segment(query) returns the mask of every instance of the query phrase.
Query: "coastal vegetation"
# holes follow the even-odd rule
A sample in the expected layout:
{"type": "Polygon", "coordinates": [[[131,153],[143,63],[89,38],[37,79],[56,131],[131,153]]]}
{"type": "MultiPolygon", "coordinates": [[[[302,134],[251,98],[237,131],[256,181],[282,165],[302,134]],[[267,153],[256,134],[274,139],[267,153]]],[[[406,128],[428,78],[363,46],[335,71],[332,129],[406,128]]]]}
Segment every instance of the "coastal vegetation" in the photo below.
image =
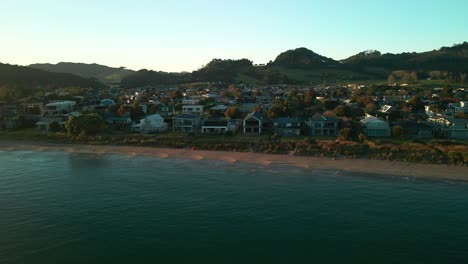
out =
{"type": "MultiPolygon", "coordinates": [[[[11,132],[0,132],[0,140],[31,142],[44,142],[62,144],[111,145],[179,148],[180,149],[240,152],[250,152],[272,154],[319,157],[326,157],[336,159],[361,159],[378,160],[399,161],[415,163],[455,165],[462,166],[468,166],[468,146],[466,141],[460,140],[423,139],[413,140],[405,140],[388,138],[382,139],[349,141],[340,139],[332,140],[328,138],[294,137],[285,138],[275,135],[250,136],[246,135],[219,135],[219,136],[170,132],[150,135],[136,134],[114,134],[104,133],[90,134],[80,130],[76,131],[67,129],[67,131],[57,132],[50,132],[46,134],[39,134],[33,130],[23,130],[11,132]]],[[[95,126],[90,130],[95,131],[95,126]]]]}

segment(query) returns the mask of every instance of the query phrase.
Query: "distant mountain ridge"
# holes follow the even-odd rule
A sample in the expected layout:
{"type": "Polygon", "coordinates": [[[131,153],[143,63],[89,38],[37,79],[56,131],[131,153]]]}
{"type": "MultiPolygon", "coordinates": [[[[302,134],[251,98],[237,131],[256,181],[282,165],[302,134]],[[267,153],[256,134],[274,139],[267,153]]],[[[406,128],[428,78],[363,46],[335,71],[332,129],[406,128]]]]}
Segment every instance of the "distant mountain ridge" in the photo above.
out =
{"type": "Polygon", "coordinates": [[[134,71],[123,68],[114,68],[96,64],[72,63],[44,64],[32,64],[31,67],[54,72],[65,72],[88,78],[95,78],[104,83],[120,83],[123,87],[172,85],[191,82],[222,82],[229,83],[240,82],[258,84],[288,84],[366,80],[385,80],[393,71],[402,70],[416,72],[422,76],[428,76],[429,71],[441,71],[457,73],[468,73],[468,41],[451,47],[443,47],[437,50],[419,53],[413,52],[395,54],[387,53],[383,54],[375,49],[362,52],[340,61],[318,54],[304,47],[290,50],[281,53],[274,60],[265,65],[255,65],[248,59],[232,60],[214,59],[201,68],[190,73],[174,73],[146,70],[134,71]]]}
{"type": "Polygon", "coordinates": [[[44,64],[34,64],[28,65],[33,68],[54,72],[63,73],[69,73],[77,75],[82,77],[89,78],[95,78],[102,82],[106,83],[119,82],[125,77],[136,72],[131,70],[125,69],[124,67],[116,68],[111,67],[103,65],[95,64],[76,63],[66,62],[59,62],[61,63],[53,64],[46,63],[44,64]]]}
{"type": "Polygon", "coordinates": [[[20,66],[0,63],[0,97],[15,97],[19,98],[23,97],[30,96],[39,91],[43,91],[47,90],[51,91],[57,88],[73,87],[86,88],[101,88],[106,86],[95,79],[85,78],[67,73],[59,73],[51,72],[24,66],[20,66]]]}

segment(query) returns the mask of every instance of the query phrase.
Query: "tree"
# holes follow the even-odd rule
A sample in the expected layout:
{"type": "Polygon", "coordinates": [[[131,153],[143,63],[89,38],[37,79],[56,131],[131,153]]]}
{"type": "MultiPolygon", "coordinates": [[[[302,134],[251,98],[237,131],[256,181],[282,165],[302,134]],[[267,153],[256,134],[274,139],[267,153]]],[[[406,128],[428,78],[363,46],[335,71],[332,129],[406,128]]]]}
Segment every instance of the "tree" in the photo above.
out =
{"type": "Polygon", "coordinates": [[[120,105],[120,106],[117,111],[116,113],[118,116],[122,116],[124,115],[126,111],[126,107],[124,105],[120,105]]]}
{"type": "Polygon", "coordinates": [[[230,119],[235,118],[239,116],[240,112],[236,106],[231,106],[230,108],[229,106],[224,114],[227,119],[230,119]]]}
{"type": "Polygon", "coordinates": [[[267,114],[268,118],[272,120],[282,116],[284,116],[284,112],[281,107],[277,106],[272,106],[274,107],[269,108],[267,112],[267,114]]]}
{"type": "Polygon", "coordinates": [[[403,130],[401,126],[393,126],[392,129],[392,136],[397,138],[401,137],[403,130]]]}
{"type": "Polygon", "coordinates": [[[227,93],[231,96],[235,98],[239,98],[241,96],[241,92],[237,89],[235,85],[230,85],[228,88],[227,93]]]}
{"type": "Polygon", "coordinates": [[[139,121],[145,114],[142,109],[139,102],[138,101],[134,101],[136,102],[132,105],[130,112],[130,118],[134,121],[139,121]]]}
{"type": "Polygon", "coordinates": [[[344,128],[339,131],[339,135],[338,137],[339,139],[344,141],[348,141],[352,139],[352,129],[350,128],[344,128]]]}
{"type": "Polygon", "coordinates": [[[335,109],[338,105],[339,104],[338,101],[334,100],[325,100],[324,105],[326,109],[330,110],[335,109]]]}
{"type": "Polygon", "coordinates": [[[314,88],[309,88],[308,90],[303,97],[303,101],[305,105],[305,106],[309,107],[315,104],[316,102],[316,94],[314,88]]]}
{"type": "Polygon", "coordinates": [[[453,89],[451,88],[447,85],[443,88],[441,95],[442,98],[452,98],[453,96],[453,89]]]}
{"type": "Polygon", "coordinates": [[[466,79],[466,75],[468,74],[464,73],[460,73],[460,78],[461,86],[465,86],[464,85],[466,79]]]}
{"type": "Polygon", "coordinates": [[[77,135],[82,133],[89,134],[94,134],[98,133],[102,131],[106,128],[106,123],[100,115],[93,113],[89,114],[83,114],[77,117],[71,115],[65,125],[68,134],[77,135]]]}
{"type": "Polygon", "coordinates": [[[464,112],[460,112],[456,114],[455,117],[457,118],[461,118],[468,119],[468,114],[465,114],[464,112]]]}
{"type": "Polygon", "coordinates": [[[49,131],[54,132],[60,132],[61,130],[61,128],[58,122],[54,121],[53,121],[49,123],[49,131]]]}
{"type": "Polygon", "coordinates": [[[169,97],[172,99],[179,99],[183,98],[183,96],[182,92],[178,89],[173,91],[172,90],[169,94],[169,97]]]}
{"type": "Polygon", "coordinates": [[[366,108],[366,112],[369,114],[375,114],[377,110],[377,107],[375,103],[371,103],[367,104],[365,108],[366,108]]]}
{"type": "Polygon", "coordinates": [[[418,76],[416,72],[411,72],[410,77],[410,82],[413,83],[417,83],[418,81],[418,76]]]}
{"type": "Polygon", "coordinates": [[[412,112],[421,112],[425,110],[424,104],[418,96],[414,96],[409,100],[409,104],[410,104],[412,108],[412,112]]]}
{"type": "Polygon", "coordinates": [[[351,109],[348,107],[344,105],[340,105],[336,107],[334,111],[335,112],[337,117],[351,117],[351,109]]]}

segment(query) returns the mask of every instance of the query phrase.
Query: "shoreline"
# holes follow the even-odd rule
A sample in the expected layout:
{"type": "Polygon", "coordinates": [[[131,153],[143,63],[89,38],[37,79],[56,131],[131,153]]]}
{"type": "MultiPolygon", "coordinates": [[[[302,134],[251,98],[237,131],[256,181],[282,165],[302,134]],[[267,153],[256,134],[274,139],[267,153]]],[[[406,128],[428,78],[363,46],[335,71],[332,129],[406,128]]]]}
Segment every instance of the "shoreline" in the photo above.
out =
{"type": "Polygon", "coordinates": [[[455,166],[431,164],[423,164],[395,161],[342,158],[338,159],[304,156],[299,156],[276,154],[266,154],[250,152],[236,152],[200,150],[135,146],[105,145],[60,144],[44,142],[8,141],[0,141],[0,151],[15,151],[28,150],[40,152],[45,151],[55,151],[80,154],[108,155],[144,156],[163,159],[174,158],[178,159],[223,161],[230,164],[239,162],[243,163],[256,164],[262,166],[278,165],[291,166],[305,169],[332,170],[355,173],[376,174],[386,176],[409,177],[425,179],[434,179],[464,181],[468,181],[468,168],[464,166],[455,166]]]}

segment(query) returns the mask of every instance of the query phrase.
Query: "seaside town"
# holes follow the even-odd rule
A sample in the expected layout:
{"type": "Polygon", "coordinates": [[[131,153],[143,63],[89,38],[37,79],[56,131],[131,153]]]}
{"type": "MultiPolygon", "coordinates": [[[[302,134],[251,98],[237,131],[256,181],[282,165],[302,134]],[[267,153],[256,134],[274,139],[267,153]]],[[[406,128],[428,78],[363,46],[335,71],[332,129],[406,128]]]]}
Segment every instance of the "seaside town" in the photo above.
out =
{"type": "Polygon", "coordinates": [[[409,89],[406,83],[380,85],[377,90],[375,85],[350,84],[342,86],[317,86],[313,87],[280,85],[276,86],[252,87],[241,85],[225,87],[214,83],[205,83],[188,86],[163,88],[145,87],[130,89],[123,89],[118,86],[112,86],[98,91],[82,89],[77,92],[83,94],[75,95],[77,91],[64,90],[45,94],[41,97],[31,97],[21,103],[9,104],[5,102],[0,102],[0,130],[11,130],[35,127],[38,133],[53,132],[66,132],[75,133],[76,127],[73,122],[83,117],[89,117],[95,125],[90,127],[85,133],[105,132],[119,134],[139,133],[143,134],[180,132],[185,133],[215,135],[234,135],[238,134],[259,135],[274,135],[280,137],[302,136],[345,140],[375,138],[429,139],[431,138],[468,139],[468,98],[466,89],[433,88],[420,91],[409,89]]]}

